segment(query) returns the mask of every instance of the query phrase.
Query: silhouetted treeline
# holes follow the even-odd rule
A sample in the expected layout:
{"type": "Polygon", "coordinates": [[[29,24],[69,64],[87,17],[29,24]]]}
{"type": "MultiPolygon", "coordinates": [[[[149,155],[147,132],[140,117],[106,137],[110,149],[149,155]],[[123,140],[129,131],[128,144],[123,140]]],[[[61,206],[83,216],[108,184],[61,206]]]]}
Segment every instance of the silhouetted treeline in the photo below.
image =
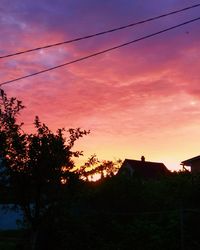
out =
{"type": "Polygon", "coordinates": [[[24,229],[17,235],[21,235],[15,248],[25,250],[77,250],[81,249],[88,250],[121,250],[127,249],[142,250],[172,250],[191,250],[200,249],[199,231],[198,227],[200,220],[200,176],[193,176],[189,173],[177,173],[155,180],[146,180],[141,177],[127,177],[119,175],[115,175],[118,162],[114,163],[109,161],[99,162],[94,155],[76,174],[71,171],[74,167],[73,157],[81,156],[82,152],[73,150],[74,142],[90,132],[79,129],[69,129],[69,139],[64,136],[64,129],[59,129],[55,134],[36,117],[34,122],[35,128],[35,133],[31,134],[23,132],[23,123],[18,123],[18,116],[24,107],[16,98],[8,98],[4,91],[0,89],[0,203],[11,202],[20,207],[24,217],[23,225],[24,229]],[[97,164],[96,169],[85,173],[85,180],[90,175],[99,171],[102,177],[101,181],[93,182],[83,181],[79,175],[84,176],[85,168],[92,163],[97,164]],[[8,197],[2,197],[7,193],[8,197]]]}
{"type": "Polygon", "coordinates": [[[200,244],[198,227],[200,220],[200,178],[184,173],[175,173],[173,176],[164,178],[157,181],[145,181],[117,176],[94,183],[90,183],[78,182],[65,191],[65,198],[54,211],[51,212],[44,223],[38,239],[38,249],[119,249],[153,250],[158,249],[199,249],[200,244]]]}

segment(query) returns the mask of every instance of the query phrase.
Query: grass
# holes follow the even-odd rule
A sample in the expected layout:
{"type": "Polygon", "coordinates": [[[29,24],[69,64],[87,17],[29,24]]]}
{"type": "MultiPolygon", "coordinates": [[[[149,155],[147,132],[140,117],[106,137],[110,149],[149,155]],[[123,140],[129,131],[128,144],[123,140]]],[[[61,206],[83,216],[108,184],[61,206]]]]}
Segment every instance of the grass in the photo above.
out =
{"type": "Polygon", "coordinates": [[[3,250],[16,250],[16,246],[22,241],[22,238],[23,232],[19,230],[8,230],[4,231],[0,231],[0,249],[3,250]]]}

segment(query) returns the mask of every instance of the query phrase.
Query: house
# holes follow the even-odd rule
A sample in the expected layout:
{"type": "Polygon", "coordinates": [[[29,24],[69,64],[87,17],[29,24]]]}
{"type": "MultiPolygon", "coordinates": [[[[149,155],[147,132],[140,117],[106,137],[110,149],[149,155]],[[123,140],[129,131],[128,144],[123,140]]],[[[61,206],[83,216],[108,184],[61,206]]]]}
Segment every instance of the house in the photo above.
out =
{"type": "Polygon", "coordinates": [[[170,174],[171,173],[163,163],[154,162],[146,161],[144,155],[143,157],[142,155],[141,160],[137,160],[125,159],[118,173],[132,177],[133,176],[140,178],[149,179],[156,179],[162,176],[165,176],[170,174]]]}
{"type": "Polygon", "coordinates": [[[181,162],[181,164],[183,167],[183,169],[188,170],[184,167],[190,167],[191,171],[191,173],[197,174],[195,173],[200,173],[200,155],[195,157],[194,157],[181,162]]]}

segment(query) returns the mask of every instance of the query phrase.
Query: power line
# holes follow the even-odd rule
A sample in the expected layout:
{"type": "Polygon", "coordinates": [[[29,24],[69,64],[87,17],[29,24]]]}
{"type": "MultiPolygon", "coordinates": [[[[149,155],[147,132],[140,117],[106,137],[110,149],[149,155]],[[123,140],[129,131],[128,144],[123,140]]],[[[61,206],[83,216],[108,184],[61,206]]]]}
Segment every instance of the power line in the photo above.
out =
{"type": "Polygon", "coordinates": [[[61,45],[79,41],[102,35],[109,33],[110,33],[124,29],[135,26],[141,24],[158,19],[169,16],[175,14],[191,9],[195,8],[200,6],[200,4],[196,4],[196,5],[189,6],[181,9],[170,12],[154,17],[150,18],[140,21],[123,26],[122,26],[104,31],[82,37],[76,38],[74,39],[61,42],[47,45],[46,46],[42,46],[35,48],[22,51],[14,53],[12,53],[2,56],[0,56],[0,59],[2,59],[19,55],[26,53],[48,48],[61,45]]]}
{"type": "Polygon", "coordinates": [[[0,87],[7,84],[14,82],[31,77],[56,69],[78,62],[103,54],[116,49],[124,47],[133,43],[135,43],[146,39],[160,34],[171,30],[185,25],[196,21],[199,20],[200,20],[200,17],[193,19],[168,28],[162,30],[145,36],[139,38],[122,44],[118,45],[102,51],[91,54],[87,56],[82,57],[56,66],[30,74],[17,78],[7,81],[0,83],[0,87]]]}

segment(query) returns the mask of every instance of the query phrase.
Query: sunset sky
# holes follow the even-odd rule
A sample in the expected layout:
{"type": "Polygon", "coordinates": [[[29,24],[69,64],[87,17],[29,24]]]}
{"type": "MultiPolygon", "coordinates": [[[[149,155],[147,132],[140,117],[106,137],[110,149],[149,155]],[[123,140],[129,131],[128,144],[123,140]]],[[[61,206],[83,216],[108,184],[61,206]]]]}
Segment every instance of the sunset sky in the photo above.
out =
{"type": "MultiPolygon", "coordinates": [[[[148,161],[163,162],[170,169],[179,169],[181,161],[200,154],[200,20],[176,29],[111,52],[46,73],[2,86],[9,96],[14,96],[23,101],[26,107],[21,116],[26,125],[26,130],[31,131],[33,127],[33,120],[36,115],[54,131],[60,127],[90,129],[91,133],[77,143],[76,149],[84,150],[84,157],[80,159],[79,164],[95,152],[99,158],[110,160],[121,158],[139,159],[143,154],[148,161]]],[[[199,3],[199,1],[187,0],[171,0],[165,1],[153,0],[29,0],[0,0],[0,56],[10,53],[42,46],[103,31],[159,15],[199,3]]],[[[76,59],[138,38],[200,16],[200,6],[182,13],[131,28],[78,42],[42,50],[0,60],[0,82],[4,82],[12,79],[76,59]]]]}

